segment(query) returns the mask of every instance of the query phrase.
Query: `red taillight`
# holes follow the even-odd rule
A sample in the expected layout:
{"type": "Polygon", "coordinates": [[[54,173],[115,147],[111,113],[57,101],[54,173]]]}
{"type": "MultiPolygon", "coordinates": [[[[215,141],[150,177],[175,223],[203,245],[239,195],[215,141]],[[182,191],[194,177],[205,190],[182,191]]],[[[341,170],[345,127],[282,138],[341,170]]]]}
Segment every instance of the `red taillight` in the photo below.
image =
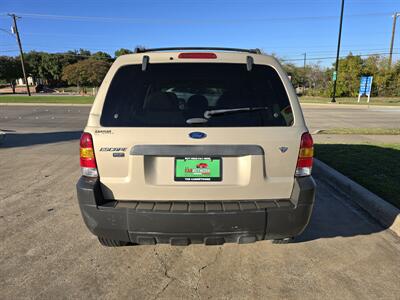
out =
{"type": "Polygon", "coordinates": [[[82,175],[90,177],[97,177],[98,175],[96,161],[94,153],[94,150],[92,138],[91,134],[87,133],[83,133],[80,140],[80,165],[82,173],[82,175]]]}
{"type": "Polygon", "coordinates": [[[216,59],[217,57],[218,56],[214,53],[206,52],[199,52],[193,53],[187,52],[183,52],[178,55],[178,58],[183,59],[216,59]]]}
{"type": "Polygon", "coordinates": [[[299,154],[295,173],[295,176],[307,176],[311,175],[312,168],[313,162],[313,140],[311,134],[307,133],[304,133],[301,138],[299,154]]]}

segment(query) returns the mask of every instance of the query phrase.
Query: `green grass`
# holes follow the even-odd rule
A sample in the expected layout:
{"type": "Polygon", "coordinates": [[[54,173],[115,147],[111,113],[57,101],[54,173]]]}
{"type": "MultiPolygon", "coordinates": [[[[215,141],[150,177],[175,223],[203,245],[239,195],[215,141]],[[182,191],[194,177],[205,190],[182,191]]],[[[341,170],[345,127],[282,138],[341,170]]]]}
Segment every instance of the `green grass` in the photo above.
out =
{"type": "Polygon", "coordinates": [[[315,144],[315,156],[319,159],[337,170],[394,205],[400,209],[400,144],[315,144]]]}
{"type": "MultiPolygon", "coordinates": [[[[94,97],[92,96],[74,96],[52,95],[35,95],[31,97],[23,95],[0,95],[0,103],[63,103],[74,104],[78,103],[85,104],[89,104],[93,103],[94,97]]],[[[390,97],[386,98],[371,98],[370,105],[381,105],[400,106],[400,97],[390,97]]],[[[330,98],[304,96],[300,98],[300,103],[330,103],[330,98]]],[[[358,104],[356,98],[337,98],[338,103],[349,104],[358,104]]],[[[360,104],[360,105],[366,105],[365,99],[360,104]]]]}
{"type": "MultiPolygon", "coordinates": [[[[371,97],[370,101],[368,104],[366,101],[366,97],[361,98],[360,103],[357,102],[357,97],[349,98],[351,97],[344,97],[342,98],[336,98],[337,103],[342,104],[346,104],[367,105],[365,104],[374,105],[400,106],[400,97],[371,97]]],[[[323,104],[326,103],[330,103],[331,99],[332,98],[324,97],[323,97],[301,96],[303,97],[300,97],[300,102],[303,103],[319,103],[323,104]]]]}
{"type": "Polygon", "coordinates": [[[24,96],[18,95],[0,95],[0,103],[47,103],[82,104],[89,104],[93,103],[94,97],[92,96],[73,96],[51,95],[46,96],[40,95],[35,95],[30,97],[23,95],[24,96]]]}
{"type": "Polygon", "coordinates": [[[400,135],[400,128],[331,128],[333,129],[328,129],[319,131],[318,134],[347,134],[368,135],[400,135]]]}

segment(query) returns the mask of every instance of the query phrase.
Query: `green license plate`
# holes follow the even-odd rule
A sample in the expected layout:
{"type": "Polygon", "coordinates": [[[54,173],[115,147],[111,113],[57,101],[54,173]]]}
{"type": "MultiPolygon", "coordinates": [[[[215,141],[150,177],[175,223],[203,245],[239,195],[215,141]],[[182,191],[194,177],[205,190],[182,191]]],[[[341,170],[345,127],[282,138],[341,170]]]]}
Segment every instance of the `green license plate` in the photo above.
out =
{"type": "Polygon", "coordinates": [[[213,157],[176,157],[175,160],[175,181],[222,181],[222,159],[213,157]]]}

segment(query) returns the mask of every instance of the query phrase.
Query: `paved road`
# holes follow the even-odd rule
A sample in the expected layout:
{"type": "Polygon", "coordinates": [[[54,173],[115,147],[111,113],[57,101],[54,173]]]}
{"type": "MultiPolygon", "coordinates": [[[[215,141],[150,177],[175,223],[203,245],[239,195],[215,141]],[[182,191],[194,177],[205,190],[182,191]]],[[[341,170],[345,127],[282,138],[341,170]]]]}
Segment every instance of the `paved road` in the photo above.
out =
{"type": "Polygon", "coordinates": [[[33,108],[16,109],[0,107],[0,129],[18,130],[20,136],[9,134],[0,149],[0,289],[2,299],[31,298],[136,298],[140,299],[213,298],[223,299],[288,298],[331,298],[400,299],[400,239],[378,224],[334,188],[319,181],[316,203],[310,224],[306,231],[292,243],[287,245],[275,245],[267,241],[244,245],[228,244],[221,246],[210,246],[194,245],[186,247],[172,247],[168,245],[128,247],[117,249],[102,247],[88,231],[82,221],[75,196],[74,184],[79,176],[77,153],[79,136],[87,110],[80,108],[33,108]]]}
{"type": "Polygon", "coordinates": [[[83,129],[86,123],[90,108],[86,106],[4,106],[0,105],[0,130],[6,131],[9,130],[23,133],[38,132],[74,131],[78,131],[83,129]]]}
{"type": "MultiPolygon", "coordinates": [[[[57,131],[80,130],[85,126],[90,108],[79,106],[4,106],[0,105],[0,130],[15,130],[23,132],[40,132],[57,131]]],[[[395,128],[400,127],[400,107],[387,108],[375,107],[357,107],[326,105],[318,105],[304,104],[303,109],[307,123],[312,132],[318,129],[325,129],[341,127],[372,127],[395,128]]]]}
{"type": "Polygon", "coordinates": [[[294,243],[286,245],[275,245],[267,241],[245,245],[227,244],[223,246],[206,246],[173,247],[166,245],[128,247],[116,249],[103,248],[84,226],[75,197],[74,185],[79,175],[77,155],[79,134],[67,134],[63,137],[37,134],[21,145],[15,140],[7,140],[1,149],[0,172],[0,286],[3,299],[30,298],[108,298],[127,297],[141,299],[170,298],[266,298],[332,298],[395,299],[400,297],[400,239],[377,224],[356,207],[351,205],[333,188],[319,182],[316,204],[310,226],[294,243]]]}
{"type": "Polygon", "coordinates": [[[367,106],[358,107],[341,105],[342,106],[330,105],[319,105],[305,104],[303,107],[303,111],[308,125],[311,131],[319,129],[339,128],[372,128],[376,127],[381,128],[400,128],[400,107],[386,108],[374,106],[367,107],[367,106]]]}

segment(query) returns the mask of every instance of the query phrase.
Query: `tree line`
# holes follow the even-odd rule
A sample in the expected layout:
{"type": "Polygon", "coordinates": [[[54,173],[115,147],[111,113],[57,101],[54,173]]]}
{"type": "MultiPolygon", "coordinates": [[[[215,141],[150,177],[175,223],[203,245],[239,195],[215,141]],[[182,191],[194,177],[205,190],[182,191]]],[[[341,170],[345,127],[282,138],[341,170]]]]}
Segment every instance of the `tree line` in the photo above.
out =
{"type": "MultiPolygon", "coordinates": [[[[54,87],[58,87],[70,85],[79,86],[87,86],[98,87],[101,83],[112,63],[118,56],[125,54],[134,53],[128,49],[122,48],[114,52],[116,56],[112,57],[107,53],[101,51],[92,53],[88,50],[83,49],[64,52],[66,53],[52,53],[33,51],[28,52],[24,54],[26,71],[28,75],[37,78],[41,78],[45,82],[47,86],[54,87]]],[[[0,56],[0,80],[9,84],[15,92],[16,79],[23,77],[19,55],[16,57],[4,56],[0,56]]]]}
{"type": "MultiPolygon", "coordinates": [[[[33,77],[43,79],[49,87],[59,87],[69,85],[98,87],[101,83],[113,61],[120,55],[132,53],[130,50],[122,48],[114,52],[114,58],[104,52],[92,52],[83,49],[58,53],[52,53],[32,51],[26,53],[25,57],[27,73],[33,77]]],[[[398,61],[389,68],[387,58],[377,55],[373,55],[365,58],[351,53],[345,57],[339,60],[339,73],[337,79],[337,97],[357,97],[359,85],[361,76],[373,76],[372,96],[400,96],[400,61],[398,61]]],[[[331,96],[333,83],[332,78],[334,67],[322,67],[318,64],[309,64],[303,67],[281,60],[285,69],[290,76],[294,87],[304,94],[314,96],[331,96]]],[[[21,78],[22,74],[19,57],[0,56],[0,80],[9,83],[14,90],[16,78],[21,78]]]]}
{"type": "MultiPolygon", "coordinates": [[[[372,96],[391,97],[400,97],[400,61],[398,61],[390,67],[386,57],[378,55],[372,55],[364,58],[358,55],[354,55],[351,53],[339,60],[339,71],[337,79],[337,88],[336,95],[339,97],[357,97],[359,89],[361,76],[373,76],[373,80],[371,94],[372,96]]],[[[299,67],[290,63],[284,63],[284,67],[291,76],[294,87],[304,87],[304,94],[312,96],[320,96],[331,97],[333,89],[333,79],[334,64],[329,68],[322,68],[317,64],[312,64],[305,67],[299,67]]]]}

